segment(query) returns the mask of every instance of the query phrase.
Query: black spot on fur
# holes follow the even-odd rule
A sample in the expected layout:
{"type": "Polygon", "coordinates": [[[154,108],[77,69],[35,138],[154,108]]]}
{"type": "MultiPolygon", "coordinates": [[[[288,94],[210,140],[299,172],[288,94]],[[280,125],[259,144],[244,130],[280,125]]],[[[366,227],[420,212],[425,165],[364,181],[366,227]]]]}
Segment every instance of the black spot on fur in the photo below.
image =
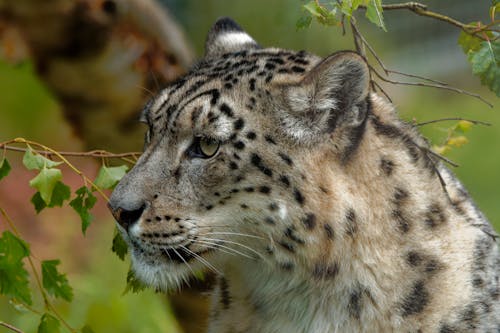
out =
{"type": "Polygon", "coordinates": [[[334,279],[337,275],[339,271],[339,267],[337,263],[335,263],[328,265],[320,264],[316,264],[313,270],[312,275],[317,279],[334,279]]]}
{"type": "Polygon", "coordinates": [[[394,162],[388,159],[382,158],[380,162],[380,167],[386,176],[390,176],[393,172],[394,168],[394,162]]]}
{"type": "Polygon", "coordinates": [[[271,193],[271,188],[267,186],[260,186],[259,188],[259,192],[264,194],[268,194],[271,193]]]}
{"type": "Polygon", "coordinates": [[[244,142],[240,141],[238,141],[233,144],[233,145],[235,148],[239,150],[243,150],[245,147],[245,146],[244,142]]]}
{"type": "Polygon", "coordinates": [[[265,220],[266,223],[270,225],[275,225],[275,223],[274,219],[270,217],[266,217],[265,220]]]}
{"type": "Polygon", "coordinates": [[[234,170],[238,169],[238,165],[234,162],[230,162],[229,167],[233,170],[234,170]]]}
{"type": "Polygon", "coordinates": [[[268,135],[264,135],[266,136],[264,137],[267,142],[272,144],[275,145],[276,143],[272,137],[273,136],[268,135]]]}
{"type": "Polygon", "coordinates": [[[355,211],[351,208],[347,210],[346,217],[346,234],[351,237],[357,232],[358,228],[356,216],[355,211]]]}
{"type": "Polygon", "coordinates": [[[297,189],[295,187],[294,192],[294,197],[297,202],[301,205],[303,205],[305,201],[305,199],[301,192],[297,189]]]}
{"type": "Polygon", "coordinates": [[[411,291],[405,296],[402,302],[402,316],[405,317],[416,314],[421,313],[429,301],[429,294],[425,286],[424,281],[420,280],[415,283],[412,287],[411,291]]]}
{"type": "Polygon", "coordinates": [[[308,213],[302,220],[302,222],[306,228],[306,229],[311,230],[315,228],[316,224],[316,216],[312,213],[308,213]]]}
{"type": "Polygon", "coordinates": [[[246,187],[244,190],[249,193],[253,192],[256,190],[252,187],[246,187]]]}
{"type": "Polygon", "coordinates": [[[225,114],[225,115],[229,117],[233,117],[234,115],[233,111],[232,110],[226,103],[222,103],[220,107],[221,112],[225,114]]]}
{"type": "Polygon", "coordinates": [[[295,253],[295,247],[293,245],[283,241],[278,241],[277,243],[286,250],[292,253],[295,253]]]}
{"type": "Polygon", "coordinates": [[[270,203],[268,206],[269,210],[272,211],[276,211],[278,209],[278,205],[275,203],[270,203]]]}
{"type": "Polygon", "coordinates": [[[430,228],[434,228],[439,225],[440,225],[445,222],[446,222],[446,217],[444,212],[440,205],[436,203],[433,203],[430,207],[429,205],[428,211],[425,216],[425,224],[430,228]]]}
{"type": "Polygon", "coordinates": [[[410,251],[407,255],[407,261],[409,265],[414,267],[419,266],[422,262],[423,259],[421,255],[418,253],[414,251],[410,251]]]}
{"type": "Polygon", "coordinates": [[[286,187],[290,186],[290,182],[287,176],[285,175],[280,175],[279,179],[286,187]]]}
{"type": "Polygon", "coordinates": [[[290,166],[294,165],[293,164],[293,162],[289,156],[283,153],[280,153],[278,154],[283,161],[290,166]]]}
{"type": "Polygon", "coordinates": [[[250,207],[248,205],[244,204],[240,204],[240,207],[243,209],[247,209],[250,207]]]}
{"type": "Polygon", "coordinates": [[[224,309],[229,309],[231,302],[231,296],[229,290],[229,285],[227,279],[221,276],[219,285],[220,289],[220,301],[223,308],[224,309]]]}
{"type": "Polygon", "coordinates": [[[325,231],[325,233],[328,239],[334,239],[334,235],[335,236],[333,228],[332,229],[331,225],[325,223],[323,226],[325,231]]]}
{"type": "Polygon", "coordinates": [[[456,333],[457,331],[457,329],[447,324],[442,324],[439,330],[439,333],[456,333]]]}
{"type": "Polygon", "coordinates": [[[256,138],[256,133],[251,131],[252,132],[248,132],[246,135],[247,139],[251,140],[255,140],[256,138]]]}
{"type": "Polygon", "coordinates": [[[251,163],[261,171],[261,172],[270,177],[272,177],[273,173],[271,169],[270,169],[265,165],[264,164],[260,156],[254,153],[251,156],[251,163]]]}
{"type": "Polygon", "coordinates": [[[244,126],[244,120],[242,118],[238,118],[234,123],[234,129],[237,130],[241,130],[244,126]]]}
{"type": "Polygon", "coordinates": [[[293,227],[287,227],[284,233],[286,237],[297,243],[301,244],[305,244],[305,241],[297,236],[293,227]]]}
{"type": "Polygon", "coordinates": [[[255,78],[251,78],[249,81],[249,86],[251,91],[254,91],[255,90],[255,86],[256,80],[255,78]]]}
{"type": "Polygon", "coordinates": [[[394,202],[398,205],[402,204],[409,196],[409,193],[405,190],[400,188],[396,188],[394,194],[394,202]]]}
{"type": "Polygon", "coordinates": [[[402,233],[407,233],[410,229],[410,223],[409,221],[401,210],[397,209],[393,210],[391,214],[394,219],[396,220],[398,228],[402,233]]]}
{"type": "Polygon", "coordinates": [[[161,217],[157,216],[155,217],[156,221],[161,221],[162,220],[161,217]]]}
{"type": "Polygon", "coordinates": [[[360,318],[361,308],[361,304],[362,292],[361,288],[355,288],[351,293],[349,299],[348,307],[348,311],[351,317],[357,320],[361,319],[360,318]]]}
{"type": "Polygon", "coordinates": [[[296,73],[301,73],[305,72],[305,69],[302,67],[297,66],[293,66],[292,65],[291,70],[296,73]]]}
{"type": "Polygon", "coordinates": [[[206,210],[210,210],[213,209],[214,206],[212,205],[208,205],[204,208],[206,208],[206,210]]]}

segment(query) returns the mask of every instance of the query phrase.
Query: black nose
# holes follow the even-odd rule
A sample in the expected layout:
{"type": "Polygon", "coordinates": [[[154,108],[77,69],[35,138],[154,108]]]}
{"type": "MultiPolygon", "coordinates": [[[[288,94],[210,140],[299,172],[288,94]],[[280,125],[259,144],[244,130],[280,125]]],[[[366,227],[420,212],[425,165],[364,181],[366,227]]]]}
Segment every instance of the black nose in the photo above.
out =
{"type": "Polygon", "coordinates": [[[128,231],[128,230],[134,223],[138,221],[144,211],[145,205],[143,205],[136,209],[129,210],[122,207],[115,207],[109,202],[108,206],[112,214],[116,220],[124,229],[128,231]]]}

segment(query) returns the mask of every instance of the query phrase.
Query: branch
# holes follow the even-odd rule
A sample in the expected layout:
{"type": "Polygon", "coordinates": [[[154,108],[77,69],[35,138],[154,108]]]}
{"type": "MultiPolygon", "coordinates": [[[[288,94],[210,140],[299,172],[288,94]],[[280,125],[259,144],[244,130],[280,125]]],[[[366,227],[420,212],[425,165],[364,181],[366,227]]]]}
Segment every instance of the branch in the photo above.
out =
{"type": "MultiPolygon", "coordinates": [[[[70,157],[84,157],[107,158],[120,158],[118,159],[131,158],[137,160],[142,153],[138,152],[120,153],[113,153],[103,150],[92,150],[94,151],[82,152],[68,152],[62,151],[58,152],[60,155],[70,157]]],[[[29,148],[14,147],[6,144],[0,144],[0,148],[3,148],[8,151],[25,152],[30,149],[29,148]]],[[[41,150],[31,149],[34,152],[42,155],[51,157],[57,155],[50,151],[45,150],[41,150]]]]}
{"type": "Polygon", "coordinates": [[[418,86],[427,87],[437,88],[452,91],[458,93],[467,95],[478,99],[489,106],[489,107],[493,108],[493,105],[478,94],[474,93],[454,87],[446,85],[439,84],[435,84],[420,82],[413,82],[395,81],[384,77],[379,73],[371,66],[369,65],[371,71],[373,71],[378,78],[383,81],[388,83],[395,84],[414,86],[418,86]]]}
{"type": "Polygon", "coordinates": [[[0,326],[2,326],[8,329],[9,329],[14,332],[20,333],[24,333],[25,332],[13,326],[2,321],[0,321],[0,326]]]}
{"type": "Polygon", "coordinates": [[[477,125],[491,126],[493,124],[485,122],[476,120],[469,119],[458,117],[451,117],[449,118],[442,118],[429,121],[426,122],[416,123],[415,126],[421,126],[434,123],[445,121],[467,121],[477,125]]]}
{"type": "MultiPolygon", "coordinates": [[[[411,11],[418,15],[433,18],[442,21],[460,28],[464,31],[469,34],[476,34],[476,31],[473,30],[478,28],[472,25],[463,23],[459,21],[445,15],[427,10],[427,6],[423,4],[415,2],[408,2],[406,3],[390,4],[382,5],[382,10],[395,10],[406,9],[411,11]]],[[[365,9],[368,7],[362,5],[358,8],[365,9]]],[[[478,35],[479,38],[486,40],[485,38],[478,35]]]]}

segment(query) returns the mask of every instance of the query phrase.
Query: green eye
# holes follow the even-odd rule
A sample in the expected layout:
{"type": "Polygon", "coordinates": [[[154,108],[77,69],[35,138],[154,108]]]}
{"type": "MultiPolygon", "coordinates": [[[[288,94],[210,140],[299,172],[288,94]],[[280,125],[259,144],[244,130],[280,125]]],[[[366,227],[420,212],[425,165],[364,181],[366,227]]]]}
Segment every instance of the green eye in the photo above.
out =
{"type": "Polygon", "coordinates": [[[208,158],[213,157],[217,153],[220,146],[220,142],[216,140],[203,137],[196,137],[193,143],[188,152],[191,157],[204,158],[208,158]]]}

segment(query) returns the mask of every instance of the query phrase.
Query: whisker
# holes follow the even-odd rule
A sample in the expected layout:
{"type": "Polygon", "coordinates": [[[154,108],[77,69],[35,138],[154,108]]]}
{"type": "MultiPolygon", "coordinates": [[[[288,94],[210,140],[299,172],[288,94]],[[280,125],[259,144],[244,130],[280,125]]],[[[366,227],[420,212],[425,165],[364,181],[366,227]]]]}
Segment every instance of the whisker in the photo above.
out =
{"type": "Polygon", "coordinates": [[[248,246],[241,244],[237,242],[221,239],[215,239],[211,238],[201,237],[201,239],[215,241],[219,241],[223,242],[240,246],[254,253],[260,257],[260,258],[265,259],[265,257],[264,256],[248,246]]]}
{"type": "Polygon", "coordinates": [[[208,242],[203,240],[197,240],[197,242],[202,243],[211,244],[209,245],[214,245],[218,248],[221,247],[228,250],[233,251],[233,252],[249,259],[255,260],[256,259],[252,257],[239,251],[234,249],[227,246],[222,245],[217,243],[208,242]]]}
{"type": "Polygon", "coordinates": [[[261,239],[265,239],[265,238],[258,236],[246,234],[234,232],[208,232],[207,235],[213,234],[228,235],[235,235],[247,237],[252,238],[261,239]]]}
{"type": "MultiPolygon", "coordinates": [[[[182,256],[182,255],[179,254],[176,249],[172,247],[171,249],[175,252],[178,257],[187,265],[189,269],[192,273],[195,277],[196,275],[189,264],[188,263],[182,256]]],[[[186,282],[189,288],[190,287],[191,287],[188,281],[186,281],[186,282]]]]}
{"type": "Polygon", "coordinates": [[[196,253],[185,246],[181,245],[180,247],[184,249],[186,251],[191,254],[199,261],[217,274],[222,275],[222,273],[206,260],[196,253]]]}

